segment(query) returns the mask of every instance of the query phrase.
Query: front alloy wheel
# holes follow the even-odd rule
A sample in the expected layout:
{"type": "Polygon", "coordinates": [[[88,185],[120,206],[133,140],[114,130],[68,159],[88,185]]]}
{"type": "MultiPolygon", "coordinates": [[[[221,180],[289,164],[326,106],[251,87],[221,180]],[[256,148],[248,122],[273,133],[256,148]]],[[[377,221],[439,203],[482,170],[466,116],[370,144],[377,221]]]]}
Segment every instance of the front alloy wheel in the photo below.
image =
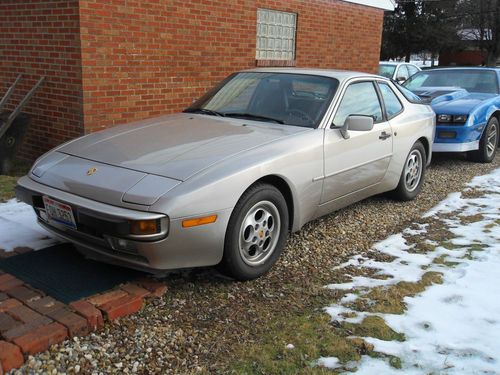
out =
{"type": "Polygon", "coordinates": [[[286,242],[288,232],[289,218],[286,200],[277,188],[269,184],[257,183],[248,189],[239,200],[232,213],[226,233],[223,258],[218,268],[224,273],[238,280],[249,280],[254,279],[266,273],[278,259],[286,242]]]}
{"type": "Polygon", "coordinates": [[[257,266],[263,264],[272,254],[275,249],[278,242],[281,229],[280,216],[278,209],[271,201],[261,201],[254,205],[248,212],[241,225],[239,239],[239,249],[243,261],[250,266],[257,266]]]}

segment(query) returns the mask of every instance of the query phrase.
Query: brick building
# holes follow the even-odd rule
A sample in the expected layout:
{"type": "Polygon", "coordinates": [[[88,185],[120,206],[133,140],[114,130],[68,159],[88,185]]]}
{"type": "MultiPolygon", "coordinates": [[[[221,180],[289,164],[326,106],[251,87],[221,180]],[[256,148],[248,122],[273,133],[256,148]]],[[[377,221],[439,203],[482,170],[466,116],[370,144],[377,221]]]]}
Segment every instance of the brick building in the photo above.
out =
{"type": "Polygon", "coordinates": [[[286,66],[335,68],[375,72],[378,66],[384,10],[393,10],[392,0],[56,0],[0,0],[0,94],[21,72],[25,79],[14,102],[41,76],[46,76],[46,80],[32,100],[27,110],[34,118],[21,154],[23,158],[32,159],[63,141],[113,125],[181,110],[216,82],[235,70],[259,66],[286,66]]]}

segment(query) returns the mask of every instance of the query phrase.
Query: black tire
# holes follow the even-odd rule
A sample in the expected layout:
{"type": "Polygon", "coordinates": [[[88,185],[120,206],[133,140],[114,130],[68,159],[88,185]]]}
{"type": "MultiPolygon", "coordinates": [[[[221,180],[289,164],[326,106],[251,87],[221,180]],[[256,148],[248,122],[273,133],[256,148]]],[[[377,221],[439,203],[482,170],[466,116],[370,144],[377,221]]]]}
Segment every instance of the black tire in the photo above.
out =
{"type": "Polygon", "coordinates": [[[494,159],[499,142],[500,129],[499,120],[495,117],[491,117],[487,124],[486,128],[484,130],[479,143],[479,149],[467,153],[468,159],[475,162],[484,163],[491,163],[494,159]]]}
{"type": "Polygon", "coordinates": [[[288,236],[289,220],[289,215],[286,201],[280,191],[272,185],[257,182],[244,193],[236,205],[230,218],[226,232],[223,258],[218,268],[222,273],[241,281],[251,280],[261,276],[268,272],[277,260],[282,252],[288,236]],[[262,213],[267,218],[271,217],[272,222],[264,220],[260,222],[255,219],[262,204],[262,213]],[[245,245],[251,245],[247,252],[240,244],[240,240],[245,245]],[[252,235],[248,236],[250,240],[245,242],[246,233],[251,230],[252,235]],[[249,227],[244,230],[243,222],[246,218],[249,227]],[[258,254],[262,257],[258,265],[258,254]],[[275,237],[271,239],[271,233],[275,233],[275,237]],[[252,258],[252,251],[255,251],[254,255],[255,259],[252,258]],[[266,254],[265,246],[266,242],[268,247],[266,254]],[[256,237],[258,242],[252,244],[256,237]],[[256,231],[255,226],[260,227],[256,231]],[[272,219],[273,215],[278,217],[272,219]],[[255,211],[255,215],[250,214],[255,211]],[[279,232],[275,232],[279,227],[279,232]],[[250,222],[247,220],[255,220],[250,222]]]}
{"type": "Polygon", "coordinates": [[[392,198],[402,201],[408,201],[414,199],[420,192],[422,188],[424,180],[426,168],[427,160],[425,149],[423,145],[419,140],[413,146],[406,158],[397,188],[391,192],[392,198]],[[418,181],[414,181],[415,176],[412,176],[409,170],[409,164],[413,158],[419,159],[418,181]],[[409,183],[413,181],[415,183],[409,183]]]}

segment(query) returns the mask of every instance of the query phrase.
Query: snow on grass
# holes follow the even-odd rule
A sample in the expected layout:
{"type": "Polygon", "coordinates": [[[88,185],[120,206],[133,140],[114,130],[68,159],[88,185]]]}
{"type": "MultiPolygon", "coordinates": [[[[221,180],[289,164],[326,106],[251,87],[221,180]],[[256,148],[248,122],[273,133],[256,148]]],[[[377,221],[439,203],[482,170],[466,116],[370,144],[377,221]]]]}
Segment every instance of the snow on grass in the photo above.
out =
{"type": "Polygon", "coordinates": [[[328,357],[330,358],[322,358],[318,360],[318,365],[334,369],[339,367],[339,361],[338,359],[333,357],[328,357]]]}
{"type": "Polygon", "coordinates": [[[471,181],[467,186],[470,188],[474,188],[487,189],[487,191],[494,193],[500,193],[500,169],[498,169],[487,175],[478,176],[474,177],[471,181]]]}
{"type": "Polygon", "coordinates": [[[37,250],[55,244],[57,240],[50,237],[49,233],[37,224],[37,219],[32,207],[15,199],[12,199],[5,203],[0,203],[0,247],[8,252],[13,250],[16,247],[29,247],[37,250]]]}
{"type": "MultiPolygon", "coordinates": [[[[500,168],[488,175],[476,177],[468,185],[469,189],[476,189],[482,196],[471,198],[463,198],[460,193],[453,193],[424,216],[434,219],[455,237],[432,243],[438,246],[433,250],[422,254],[411,252],[413,246],[407,244],[405,238],[414,235],[425,236],[424,230],[407,230],[375,245],[374,250],[396,258],[390,262],[381,262],[358,256],[343,264],[380,270],[375,274],[391,276],[386,279],[355,276],[346,284],[330,284],[329,288],[352,291],[336,304],[325,309],[337,322],[360,323],[368,316],[380,316],[392,330],[404,334],[405,341],[386,341],[371,337],[364,337],[365,342],[374,345],[374,352],[383,354],[379,359],[364,355],[360,361],[343,364],[343,368],[359,374],[500,374],[500,213],[500,168]],[[411,297],[405,296],[406,311],[402,314],[387,314],[358,311],[349,304],[366,295],[375,287],[389,287],[403,281],[416,283],[425,272],[438,271],[442,276],[443,283],[431,285],[421,293],[411,297]],[[397,369],[389,364],[389,356],[401,359],[402,369],[397,369]]],[[[318,365],[339,369],[338,358],[326,357],[319,360],[318,365]]]]}

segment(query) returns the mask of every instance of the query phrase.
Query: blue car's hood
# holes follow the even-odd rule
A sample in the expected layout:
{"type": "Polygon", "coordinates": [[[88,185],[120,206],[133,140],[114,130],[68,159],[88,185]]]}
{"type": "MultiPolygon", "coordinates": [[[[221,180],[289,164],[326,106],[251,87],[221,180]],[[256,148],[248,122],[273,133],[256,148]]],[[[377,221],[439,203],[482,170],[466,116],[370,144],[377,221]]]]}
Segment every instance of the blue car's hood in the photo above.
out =
{"type": "Polygon", "coordinates": [[[425,99],[426,98],[431,100],[430,104],[436,113],[441,114],[448,114],[452,115],[467,114],[484,101],[497,96],[497,94],[481,93],[472,93],[460,88],[454,87],[423,87],[414,93],[425,99]]]}

